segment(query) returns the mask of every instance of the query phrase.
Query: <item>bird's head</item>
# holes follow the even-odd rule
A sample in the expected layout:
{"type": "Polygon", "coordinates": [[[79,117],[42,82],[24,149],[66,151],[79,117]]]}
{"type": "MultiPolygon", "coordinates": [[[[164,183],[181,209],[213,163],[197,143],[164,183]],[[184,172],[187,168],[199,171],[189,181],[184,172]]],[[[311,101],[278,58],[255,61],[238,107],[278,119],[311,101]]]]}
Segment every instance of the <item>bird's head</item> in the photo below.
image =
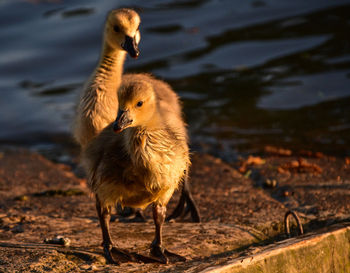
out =
{"type": "Polygon", "coordinates": [[[155,93],[151,84],[146,81],[133,81],[129,83],[123,84],[119,90],[118,95],[119,108],[117,117],[113,125],[113,130],[118,133],[129,127],[145,126],[149,125],[156,110],[156,100],[155,93]]]}
{"type": "Polygon", "coordinates": [[[105,38],[105,42],[113,49],[121,49],[127,51],[131,57],[136,58],[139,56],[139,52],[138,45],[140,41],[140,37],[139,26],[141,21],[139,16],[134,10],[128,9],[120,9],[112,10],[107,17],[104,33],[105,38]]]}

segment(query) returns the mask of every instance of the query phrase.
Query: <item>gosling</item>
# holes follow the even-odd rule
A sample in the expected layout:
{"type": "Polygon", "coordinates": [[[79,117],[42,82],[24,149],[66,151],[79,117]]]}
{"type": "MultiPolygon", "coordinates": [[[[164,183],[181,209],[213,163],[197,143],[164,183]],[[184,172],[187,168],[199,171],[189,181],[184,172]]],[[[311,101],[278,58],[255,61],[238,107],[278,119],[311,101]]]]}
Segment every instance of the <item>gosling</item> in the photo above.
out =
{"type": "Polygon", "coordinates": [[[141,37],[139,32],[140,18],[136,12],[130,9],[117,9],[110,12],[107,17],[105,25],[102,52],[97,66],[87,82],[85,83],[77,109],[77,113],[73,127],[73,133],[74,137],[83,150],[85,146],[109,124],[115,119],[118,107],[118,102],[115,91],[119,88],[122,80],[123,68],[127,52],[132,58],[137,58],[139,55],[138,45],[141,37]]]}
{"type": "MultiPolygon", "coordinates": [[[[139,55],[138,45],[141,39],[139,27],[141,21],[139,15],[133,10],[124,8],[122,9],[113,10],[108,14],[104,29],[104,34],[102,51],[98,65],[84,86],[78,106],[73,128],[73,133],[74,137],[81,147],[83,151],[90,141],[94,138],[109,124],[114,120],[117,114],[118,106],[118,100],[116,95],[116,91],[120,87],[123,77],[135,77],[132,75],[127,75],[123,76],[123,67],[127,52],[132,58],[137,58],[139,55]]],[[[191,194],[187,180],[183,185],[181,197],[177,207],[168,219],[176,218],[184,213],[184,205],[187,204],[187,209],[185,213],[190,211],[193,221],[200,222],[200,218],[199,213],[191,194]]]]}
{"type": "Polygon", "coordinates": [[[112,252],[121,253],[113,244],[109,230],[111,207],[118,203],[124,206],[144,209],[151,203],[153,207],[153,217],[155,225],[155,238],[151,245],[151,254],[158,258],[158,262],[167,263],[169,258],[185,259],[183,257],[168,251],[162,247],[162,226],[164,222],[166,213],[166,205],[181,182],[187,179],[187,171],[190,164],[187,131],[184,123],[178,98],[168,85],[144,73],[124,76],[122,85],[118,93],[119,108],[116,120],[107,127],[95,138],[89,143],[83,154],[83,161],[88,177],[89,184],[96,197],[96,207],[102,231],[104,254],[109,263],[119,264],[118,260],[113,257],[112,252]]]}

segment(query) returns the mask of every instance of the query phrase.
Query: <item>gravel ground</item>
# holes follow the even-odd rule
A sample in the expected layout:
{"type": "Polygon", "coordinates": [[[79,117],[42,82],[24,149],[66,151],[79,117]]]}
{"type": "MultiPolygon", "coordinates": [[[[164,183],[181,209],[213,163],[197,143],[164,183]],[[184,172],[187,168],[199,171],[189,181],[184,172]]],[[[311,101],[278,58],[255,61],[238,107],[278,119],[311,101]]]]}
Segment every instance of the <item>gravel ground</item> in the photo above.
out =
{"type": "MultiPolygon", "coordinates": [[[[283,221],[285,213],[291,209],[298,213],[306,232],[326,227],[334,223],[349,220],[350,194],[350,159],[330,157],[316,153],[295,153],[268,152],[262,155],[243,159],[239,162],[230,165],[217,158],[204,154],[194,154],[191,175],[192,192],[199,206],[203,223],[192,223],[188,217],[171,223],[166,223],[164,227],[164,245],[170,250],[187,258],[187,262],[179,262],[166,265],[126,262],[118,266],[106,265],[102,254],[101,241],[101,234],[94,206],[94,200],[87,187],[84,179],[77,177],[68,165],[56,163],[39,154],[18,148],[2,148],[0,154],[0,272],[178,272],[189,270],[194,272],[239,256],[253,246],[268,244],[285,238],[283,221]],[[57,236],[62,236],[69,239],[70,247],[44,243],[44,239],[51,239],[57,236]]],[[[137,223],[118,217],[113,217],[111,232],[115,242],[121,248],[144,255],[149,255],[149,246],[154,234],[154,226],[150,216],[150,210],[146,208],[147,223],[137,223]]],[[[180,193],[176,193],[169,205],[168,212],[173,210],[180,193]]]]}

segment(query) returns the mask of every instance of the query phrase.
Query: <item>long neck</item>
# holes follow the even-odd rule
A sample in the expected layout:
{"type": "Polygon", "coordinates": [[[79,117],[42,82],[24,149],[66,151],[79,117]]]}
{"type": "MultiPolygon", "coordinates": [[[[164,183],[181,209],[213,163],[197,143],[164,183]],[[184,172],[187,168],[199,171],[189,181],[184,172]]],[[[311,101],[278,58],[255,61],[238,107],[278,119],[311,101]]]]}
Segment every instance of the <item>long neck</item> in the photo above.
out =
{"type": "Polygon", "coordinates": [[[96,86],[99,91],[109,92],[113,92],[115,94],[121,83],[122,76],[123,72],[123,67],[126,55],[126,51],[119,49],[111,49],[105,42],[100,59],[93,78],[93,84],[98,86],[96,86]]]}

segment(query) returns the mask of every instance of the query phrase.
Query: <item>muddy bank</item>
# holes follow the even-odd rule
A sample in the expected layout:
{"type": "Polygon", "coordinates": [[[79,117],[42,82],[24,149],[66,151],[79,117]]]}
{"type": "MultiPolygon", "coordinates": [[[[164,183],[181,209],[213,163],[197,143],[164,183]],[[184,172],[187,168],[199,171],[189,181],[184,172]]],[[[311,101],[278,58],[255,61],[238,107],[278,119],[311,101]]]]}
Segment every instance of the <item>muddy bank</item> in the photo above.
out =
{"type": "MultiPolygon", "coordinates": [[[[171,250],[186,257],[187,261],[169,265],[128,263],[124,263],[120,266],[106,265],[102,254],[100,229],[94,206],[94,201],[88,190],[84,179],[77,178],[68,165],[55,163],[36,153],[17,148],[2,148],[0,155],[0,272],[73,272],[98,270],[103,272],[171,272],[191,270],[197,272],[211,266],[222,264],[231,259],[239,256],[252,246],[265,245],[285,238],[283,220],[285,214],[290,208],[298,212],[306,233],[349,219],[350,193],[350,166],[347,159],[308,154],[291,154],[267,153],[260,157],[242,159],[234,165],[227,164],[217,158],[208,155],[194,154],[191,176],[193,194],[201,210],[202,223],[198,224],[190,223],[187,218],[173,223],[167,223],[164,228],[164,244],[171,250]],[[67,247],[43,243],[45,239],[53,238],[58,235],[70,239],[70,246],[67,247]]],[[[149,210],[145,210],[149,220],[145,223],[134,223],[114,216],[111,229],[114,240],[121,248],[146,255],[154,233],[154,229],[149,210]]],[[[178,196],[177,192],[169,205],[169,212],[175,207],[178,196]]]]}

